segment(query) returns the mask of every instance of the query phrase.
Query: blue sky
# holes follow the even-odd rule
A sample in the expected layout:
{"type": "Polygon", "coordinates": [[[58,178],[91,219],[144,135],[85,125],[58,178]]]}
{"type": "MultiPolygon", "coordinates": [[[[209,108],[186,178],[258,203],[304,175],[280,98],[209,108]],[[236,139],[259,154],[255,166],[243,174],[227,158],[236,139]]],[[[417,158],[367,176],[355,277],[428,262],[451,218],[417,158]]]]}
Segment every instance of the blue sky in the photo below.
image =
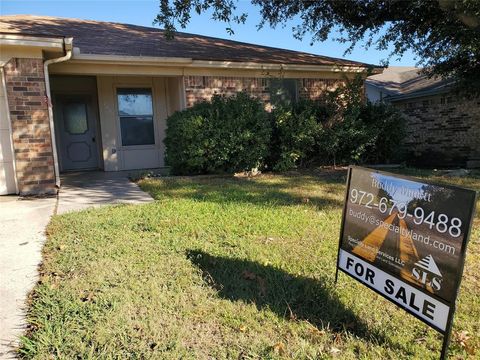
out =
{"type": "MultiPolygon", "coordinates": [[[[308,36],[302,41],[294,39],[290,30],[297,22],[288,23],[284,28],[271,29],[267,27],[257,32],[256,26],[259,22],[260,16],[257,10],[247,1],[239,1],[238,12],[247,12],[249,15],[246,25],[233,25],[235,33],[232,37],[226,31],[227,24],[211,21],[209,14],[194,15],[186,29],[178,29],[182,31],[204,35],[295,50],[335,57],[346,58],[373,64],[379,64],[381,60],[387,59],[389,51],[380,52],[371,48],[367,51],[358,46],[351,54],[343,55],[347,45],[338,43],[332,40],[310,46],[310,40],[308,36]]],[[[151,26],[154,18],[158,11],[158,0],[99,0],[95,1],[81,0],[58,1],[54,0],[33,1],[23,0],[0,0],[0,14],[4,15],[15,14],[32,14],[79,18],[95,20],[127,23],[146,26],[151,26]]],[[[416,61],[412,53],[407,53],[399,60],[392,58],[389,65],[402,66],[414,66],[416,61]]]]}

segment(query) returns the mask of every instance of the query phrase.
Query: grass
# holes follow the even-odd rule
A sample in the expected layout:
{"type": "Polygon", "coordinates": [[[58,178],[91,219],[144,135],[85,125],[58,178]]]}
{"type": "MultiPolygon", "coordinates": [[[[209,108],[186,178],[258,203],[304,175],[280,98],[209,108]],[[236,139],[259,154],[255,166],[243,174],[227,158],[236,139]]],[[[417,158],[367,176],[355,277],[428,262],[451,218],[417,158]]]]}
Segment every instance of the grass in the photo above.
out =
{"type": "MultiPolygon", "coordinates": [[[[20,353],[26,358],[50,359],[95,358],[216,359],[326,359],[334,357],[344,359],[437,359],[441,345],[441,335],[345,275],[334,285],[335,264],[344,191],[345,172],[330,171],[271,176],[267,175],[255,178],[211,177],[142,180],[139,184],[157,200],[153,203],[136,206],[114,206],[54,217],[49,225],[40,280],[31,296],[28,320],[31,327],[21,343],[20,353]]],[[[478,357],[480,325],[480,218],[477,214],[469,248],[454,329],[451,358],[478,357]]],[[[480,189],[480,173],[470,177],[448,179],[432,176],[437,180],[480,189]]],[[[414,175],[431,176],[429,172],[413,171],[414,175]]]]}

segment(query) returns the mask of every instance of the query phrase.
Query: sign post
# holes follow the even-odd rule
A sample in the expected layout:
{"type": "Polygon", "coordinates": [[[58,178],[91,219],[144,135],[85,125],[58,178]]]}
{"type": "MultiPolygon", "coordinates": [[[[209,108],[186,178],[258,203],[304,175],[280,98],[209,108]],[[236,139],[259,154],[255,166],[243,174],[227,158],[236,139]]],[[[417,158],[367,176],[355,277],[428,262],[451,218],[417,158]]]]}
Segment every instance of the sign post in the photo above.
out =
{"type": "Polygon", "coordinates": [[[446,358],[459,287],[463,271],[466,249],[475,208],[476,196],[475,191],[453,186],[434,184],[430,182],[354,166],[350,166],[348,174],[347,185],[337,259],[336,282],[339,270],[347,274],[394,303],[444,335],[441,358],[446,358]]]}

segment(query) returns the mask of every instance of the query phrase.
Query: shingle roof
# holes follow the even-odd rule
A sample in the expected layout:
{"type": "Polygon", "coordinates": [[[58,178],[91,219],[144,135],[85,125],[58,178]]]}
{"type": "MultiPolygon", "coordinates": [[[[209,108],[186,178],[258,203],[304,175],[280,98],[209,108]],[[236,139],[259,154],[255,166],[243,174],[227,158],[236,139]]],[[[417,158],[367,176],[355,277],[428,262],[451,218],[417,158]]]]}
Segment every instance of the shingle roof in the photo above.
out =
{"type": "Polygon", "coordinates": [[[115,55],[155,57],[179,57],[190,58],[194,60],[270,63],[275,64],[330,65],[336,64],[342,66],[369,66],[369,64],[353,61],[282,49],[216,38],[177,32],[173,40],[167,40],[164,35],[164,31],[159,29],[127,24],[45,16],[23,15],[0,16],[0,33],[52,36],[73,37],[74,46],[79,48],[82,54],[115,55]]]}
{"type": "Polygon", "coordinates": [[[448,90],[453,81],[447,79],[443,79],[439,77],[429,77],[422,73],[422,68],[406,67],[392,67],[384,70],[383,74],[379,74],[370,76],[366,79],[366,83],[381,88],[389,97],[391,101],[408,97],[413,97],[422,96],[426,94],[438,93],[443,92],[448,90]]]}

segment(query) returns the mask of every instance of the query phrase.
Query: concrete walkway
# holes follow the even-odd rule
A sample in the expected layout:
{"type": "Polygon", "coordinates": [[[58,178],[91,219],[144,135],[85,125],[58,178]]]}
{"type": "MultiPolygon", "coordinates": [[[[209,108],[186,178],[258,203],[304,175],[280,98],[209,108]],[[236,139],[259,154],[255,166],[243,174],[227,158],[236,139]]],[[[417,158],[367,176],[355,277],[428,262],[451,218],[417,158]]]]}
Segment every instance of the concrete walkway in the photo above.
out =
{"type": "Polygon", "coordinates": [[[45,228],[54,213],[61,214],[66,212],[104,205],[122,203],[136,204],[154,201],[151,197],[140,189],[137,185],[129,181],[124,173],[86,172],[84,173],[72,173],[62,177],[62,186],[58,197],[21,199],[16,196],[0,196],[0,359],[16,358],[13,350],[18,343],[18,337],[22,335],[25,330],[26,321],[25,317],[26,311],[25,303],[27,296],[38,280],[38,266],[41,261],[41,250],[46,239],[45,234],[45,228]]]}
{"type": "Polygon", "coordinates": [[[68,173],[62,177],[62,186],[59,193],[59,200],[57,213],[62,214],[67,212],[80,210],[91,207],[95,207],[107,204],[116,204],[120,203],[137,204],[149,202],[153,201],[152,197],[148,194],[144,192],[134,183],[130,182],[126,174],[121,172],[85,172],[83,173],[68,173]]]}

